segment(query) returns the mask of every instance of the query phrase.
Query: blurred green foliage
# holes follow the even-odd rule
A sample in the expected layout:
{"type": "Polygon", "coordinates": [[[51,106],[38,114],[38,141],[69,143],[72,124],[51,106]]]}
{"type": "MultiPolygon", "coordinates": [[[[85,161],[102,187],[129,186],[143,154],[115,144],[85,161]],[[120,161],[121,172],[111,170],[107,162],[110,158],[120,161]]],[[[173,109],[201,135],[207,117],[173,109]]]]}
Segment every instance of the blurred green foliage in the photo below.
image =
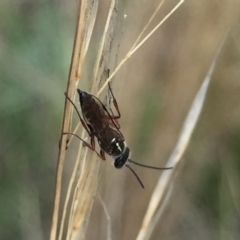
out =
{"type": "Polygon", "coordinates": [[[73,38],[74,19],[66,18],[61,10],[60,5],[53,1],[34,1],[12,2],[0,2],[0,33],[1,37],[0,44],[0,71],[1,75],[0,90],[1,99],[0,106],[1,144],[0,193],[0,239],[41,239],[41,234],[45,240],[49,231],[52,208],[55,177],[56,158],[58,149],[59,129],[60,131],[64,97],[63,93],[65,89],[73,38]]]}

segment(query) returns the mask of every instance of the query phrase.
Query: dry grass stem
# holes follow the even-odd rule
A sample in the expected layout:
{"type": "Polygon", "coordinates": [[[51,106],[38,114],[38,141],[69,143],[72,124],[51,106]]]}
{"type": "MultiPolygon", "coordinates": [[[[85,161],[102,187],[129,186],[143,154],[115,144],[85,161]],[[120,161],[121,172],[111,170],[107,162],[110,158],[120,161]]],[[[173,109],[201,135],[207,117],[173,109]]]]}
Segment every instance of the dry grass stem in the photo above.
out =
{"type": "MultiPolygon", "coordinates": [[[[80,157],[81,157],[82,143],[81,146],[79,148],[78,153],[77,160],[74,167],[73,173],[71,177],[71,182],[70,182],[67,190],[68,194],[66,198],[65,203],[64,209],[66,212],[67,208],[70,194],[72,191],[73,185],[73,181],[75,181],[80,167],[81,172],[79,176],[78,177],[77,182],[75,186],[73,197],[72,204],[70,208],[67,230],[67,235],[66,239],[70,239],[70,237],[72,230],[74,213],[76,208],[76,203],[77,188],[76,186],[79,186],[82,179],[84,175],[85,165],[86,161],[86,157],[88,152],[87,148],[85,151],[84,156],[82,159],[80,157]],[[80,159],[83,160],[81,161],[80,160],[80,159]],[[81,163],[81,167],[80,164],[80,162],[81,163]]],[[[83,136],[84,132],[82,135],[83,136]]]]}
{"type": "MultiPolygon", "coordinates": [[[[96,154],[92,154],[92,158],[87,162],[86,159],[88,150],[86,147],[84,157],[82,157],[82,143],[80,143],[77,159],[74,167],[72,175],[70,180],[64,205],[63,214],[60,229],[59,240],[62,239],[65,222],[68,206],[74,182],[76,182],[75,189],[73,195],[72,203],[70,209],[70,213],[68,223],[67,234],[67,239],[75,239],[84,238],[86,230],[88,219],[89,218],[93,201],[96,191],[98,183],[98,179],[101,161],[97,160],[97,163],[93,158],[97,159],[96,158],[96,154]],[[79,179],[76,181],[76,177],[79,179]]],[[[98,52],[98,56],[95,65],[94,78],[92,82],[92,87],[96,81],[100,80],[103,76],[104,71],[101,71],[100,66],[100,61],[104,70],[108,65],[107,61],[109,57],[110,49],[108,51],[104,51],[110,46],[111,37],[109,36],[112,32],[114,28],[114,20],[113,14],[116,7],[116,1],[114,0],[111,3],[101,43],[98,52]],[[101,61],[102,58],[105,58],[105,61],[101,61]]],[[[89,42],[89,34],[84,34],[88,37],[84,37],[84,45],[88,46],[89,42]]],[[[79,123],[73,132],[76,133],[80,125],[79,123]]],[[[96,14],[96,7],[91,7],[92,11],[96,14]]],[[[80,65],[84,64],[82,58],[80,58],[80,65]]],[[[78,67],[78,76],[82,74],[78,67]]],[[[91,25],[91,32],[92,30],[93,24],[86,23],[87,25],[91,25]]],[[[84,138],[85,130],[82,133],[82,138],[84,138]]],[[[91,86],[91,92],[95,93],[94,92],[94,88],[93,90],[91,86]]],[[[91,20],[91,17],[85,18],[86,19],[91,20]]],[[[70,141],[73,139],[71,136],[70,141]]],[[[93,14],[94,18],[96,16],[93,14]]]]}
{"type": "MultiPolygon", "coordinates": [[[[119,64],[106,81],[100,89],[97,94],[98,97],[106,87],[107,85],[115,75],[125,62],[142,46],[144,42],[146,42],[161,25],[184,3],[184,0],[180,0],[170,12],[155,26],[150,32],[141,42],[136,45],[136,44],[139,40],[141,37],[143,33],[147,28],[151,21],[154,17],[156,13],[156,12],[151,16],[148,22],[131,48],[131,50],[127,53],[125,57],[119,64]]],[[[159,10],[163,3],[164,2],[161,2],[157,9],[159,10]]]]}
{"type": "MultiPolygon", "coordinates": [[[[88,48],[91,38],[97,14],[98,2],[98,0],[86,0],[79,2],[80,10],[78,21],[77,23],[78,34],[76,33],[74,44],[73,54],[78,53],[79,53],[78,58],[75,64],[71,63],[70,70],[71,72],[71,68],[73,68],[75,72],[75,89],[78,85],[78,82],[80,78],[82,70],[83,64],[88,48]],[[80,41],[78,46],[76,42],[76,38],[77,34],[80,41]]],[[[70,105],[70,113],[69,130],[71,129],[73,113],[73,107],[74,106],[70,105]]],[[[74,100],[76,95],[76,91],[73,91],[72,95],[71,95],[74,102],[74,100]]]]}
{"type": "MultiPolygon", "coordinates": [[[[101,161],[96,161],[96,155],[92,153],[92,157],[86,161],[88,149],[86,149],[83,158],[82,143],[80,143],[76,162],[70,179],[64,204],[58,240],[63,239],[63,235],[66,218],[73,187],[75,186],[69,215],[66,239],[84,239],[86,229],[98,183],[98,178],[100,169],[101,161]]],[[[67,89],[67,95],[74,100],[76,92],[75,90],[82,72],[82,68],[89,44],[91,37],[96,17],[98,5],[98,1],[81,1],[79,8],[79,13],[73,52],[67,89]]],[[[100,84],[106,76],[106,72],[108,69],[114,29],[116,14],[116,0],[112,0],[110,6],[106,23],[96,59],[91,86],[91,93],[96,93],[97,89],[96,83],[100,84]]],[[[185,0],[181,0],[164,18],[160,23],[156,25],[150,33],[139,43],[142,36],[161,7],[164,1],[161,2],[136,40],[131,49],[123,60],[118,65],[98,92],[97,97],[103,91],[107,84],[121,67],[142,45],[177,9],[185,0]]],[[[62,135],[60,141],[60,147],[58,164],[55,199],[50,240],[55,240],[57,236],[57,228],[62,176],[65,154],[67,135],[62,135]]],[[[62,133],[71,131],[71,127],[73,112],[73,108],[66,99],[63,120],[62,133]]],[[[74,133],[76,133],[80,125],[80,123],[74,128],[74,133]]],[[[108,238],[111,239],[111,234],[108,227],[108,238]]],[[[68,145],[71,144],[73,138],[71,135],[68,145]]],[[[84,130],[81,135],[84,139],[84,130]]]]}
{"type": "MultiPolygon", "coordinates": [[[[145,240],[149,238],[153,229],[152,225],[154,216],[156,214],[156,210],[158,206],[164,199],[164,194],[168,191],[167,187],[173,178],[174,173],[176,173],[177,169],[177,165],[186,149],[190,140],[192,134],[200,115],[206,95],[207,90],[217,61],[218,57],[223,45],[225,37],[217,51],[217,52],[208,72],[206,77],[203,82],[194,100],[184,123],[183,128],[176,146],[171,155],[166,165],[167,166],[174,166],[174,169],[171,171],[164,171],[160,177],[156,187],[153,193],[150,201],[139,233],[136,240],[145,240]]],[[[167,205],[160,205],[159,211],[163,212],[163,208],[167,205]]]]}
{"type": "MultiPolygon", "coordinates": [[[[98,179],[101,161],[97,160],[96,162],[96,155],[94,154],[89,162],[86,163],[86,168],[84,169],[83,176],[84,177],[80,176],[78,183],[75,188],[75,192],[72,204],[71,219],[70,224],[68,228],[68,233],[69,239],[74,239],[78,238],[80,234],[83,239],[86,231],[87,219],[90,213],[94,197],[95,196],[98,183],[98,179]]],[[[110,34],[115,24],[113,14],[116,7],[116,0],[111,1],[110,7],[101,43],[98,51],[98,55],[97,59],[95,63],[94,78],[92,82],[91,92],[94,94],[94,85],[96,81],[100,82],[100,81],[104,76],[104,69],[107,69],[110,50],[110,40],[112,41],[110,34]],[[104,58],[106,61],[101,61],[102,67],[100,69],[100,60],[104,58]],[[108,52],[103,50],[108,49],[108,52]]]]}
{"type": "Polygon", "coordinates": [[[180,0],[178,4],[176,4],[176,5],[162,20],[162,21],[158,22],[160,23],[156,25],[144,39],[139,43],[138,43],[136,47],[132,49],[131,50],[129,54],[131,55],[135,52],[141,47],[143,43],[147,41],[147,39],[149,39],[156,30],[173,14],[184,2],[184,0],[180,0]]]}
{"type": "MultiPolygon", "coordinates": [[[[63,231],[65,220],[66,215],[69,201],[70,199],[71,192],[72,190],[73,184],[76,178],[77,172],[79,165],[80,159],[80,155],[82,148],[82,144],[80,144],[78,153],[77,160],[75,163],[73,170],[73,172],[70,179],[68,187],[64,204],[63,211],[63,215],[62,215],[58,239],[61,240],[62,238],[63,231]]],[[[81,138],[84,138],[84,131],[81,136],[81,138]]],[[[71,210],[70,213],[72,212],[71,210]]],[[[87,154],[87,151],[86,152],[87,154]]]]}
{"type": "Polygon", "coordinates": [[[164,0],[162,0],[159,4],[152,16],[150,18],[145,26],[137,38],[135,42],[131,48],[130,52],[134,49],[140,40],[142,36],[148,27],[151,23],[154,18],[160,9],[164,2],[164,0]]]}
{"type": "Polygon", "coordinates": [[[116,4],[115,0],[112,0],[110,6],[109,12],[105,26],[103,33],[102,39],[101,40],[99,49],[96,61],[93,72],[93,76],[91,90],[89,91],[93,92],[95,90],[94,87],[95,87],[94,84],[95,83],[97,82],[97,78],[99,75],[99,69],[101,64],[101,60],[103,57],[104,44],[105,46],[106,44],[106,38],[108,37],[109,33],[109,29],[110,21],[112,17],[114,9],[116,4]]]}
{"type": "MultiPolygon", "coordinates": [[[[83,31],[84,35],[82,36],[83,38],[83,54],[80,55],[80,58],[78,66],[77,77],[79,79],[81,75],[82,68],[83,62],[87,52],[91,38],[97,15],[98,6],[99,2],[98,0],[92,0],[90,1],[86,1],[87,5],[86,6],[86,14],[82,14],[83,18],[85,19],[84,22],[85,22],[84,27],[85,31],[83,31]]],[[[85,3],[85,1],[80,1],[83,3],[85,3]]],[[[78,83],[76,86],[77,87],[78,83]]]]}
{"type": "MultiPolygon", "coordinates": [[[[72,132],[72,133],[76,134],[78,130],[81,125],[81,122],[79,122],[76,126],[72,132]]],[[[72,135],[70,135],[69,140],[67,146],[70,146],[72,141],[75,137],[72,135]]]]}
{"type": "Polygon", "coordinates": [[[83,173],[78,182],[78,184],[75,189],[74,198],[72,203],[70,220],[70,224],[68,228],[68,233],[69,239],[78,239],[79,236],[84,236],[86,231],[86,222],[89,215],[96,191],[98,182],[99,170],[101,162],[96,158],[86,162],[86,166],[83,173]]]}
{"type": "MultiPolygon", "coordinates": [[[[105,38],[109,35],[109,26],[111,22],[110,22],[113,15],[114,8],[116,7],[116,1],[114,0],[112,0],[110,6],[108,17],[106,22],[102,38],[100,44],[97,57],[93,72],[92,84],[90,88],[90,92],[93,93],[96,91],[95,88],[94,83],[96,83],[98,81],[97,76],[101,76],[101,75],[103,72],[98,71],[100,70],[101,58],[102,60],[103,56],[104,45],[106,45],[106,41],[109,40],[105,38]]],[[[73,132],[75,134],[81,125],[80,121],[75,128],[73,132]]],[[[69,145],[72,140],[73,138],[73,136],[71,136],[69,141],[69,145]]]]}
{"type": "Polygon", "coordinates": [[[144,239],[147,240],[150,238],[153,231],[159,220],[162,216],[163,213],[169,202],[171,196],[173,192],[174,187],[174,183],[172,182],[171,182],[168,188],[168,190],[165,197],[164,198],[160,208],[159,209],[155,215],[152,219],[152,221],[150,225],[149,226],[149,230],[147,231],[144,239]]]}
{"type": "MultiPolygon", "coordinates": [[[[81,72],[82,65],[80,62],[82,63],[85,57],[89,40],[85,37],[90,38],[92,30],[91,28],[86,28],[87,25],[85,19],[87,15],[88,17],[89,12],[87,8],[90,4],[86,1],[81,1],[81,5],[79,2],[79,9],[78,14],[79,12],[77,23],[72,56],[71,65],[70,67],[66,94],[70,97],[74,96],[75,91],[75,87],[77,83],[81,72]]],[[[66,149],[67,139],[67,135],[62,135],[63,132],[69,132],[72,116],[72,107],[69,101],[65,98],[65,103],[63,117],[62,127],[59,145],[60,145],[57,168],[56,181],[54,203],[51,228],[50,233],[50,240],[55,240],[57,236],[58,217],[61,191],[61,186],[63,169],[66,149]]],[[[98,1],[92,1],[90,5],[94,4],[94,3],[98,1]]]]}
{"type": "Polygon", "coordinates": [[[111,218],[108,212],[108,211],[107,207],[102,198],[100,194],[98,192],[98,197],[102,206],[104,210],[105,216],[106,214],[107,222],[107,238],[105,239],[110,240],[112,240],[112,236],[111,238],[112,235],[111,230],[112,229],[111,224],[112,226],[111,222],[111,218]]]}

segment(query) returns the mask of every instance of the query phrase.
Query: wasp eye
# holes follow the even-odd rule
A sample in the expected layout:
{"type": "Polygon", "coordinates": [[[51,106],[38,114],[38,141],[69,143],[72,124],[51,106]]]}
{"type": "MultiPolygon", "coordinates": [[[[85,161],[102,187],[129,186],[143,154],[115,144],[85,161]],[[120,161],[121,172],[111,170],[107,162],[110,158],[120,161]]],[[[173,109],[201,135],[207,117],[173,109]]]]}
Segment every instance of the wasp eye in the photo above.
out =
{"type": "Polygon", "coordinates": [[[115,168],[119,169],[123,167],[127,161],[129,156],[129,152],[130,152],[128,147],[126,147],[124,152],[118,157],[115,159],[114,164],[115,168]]]}

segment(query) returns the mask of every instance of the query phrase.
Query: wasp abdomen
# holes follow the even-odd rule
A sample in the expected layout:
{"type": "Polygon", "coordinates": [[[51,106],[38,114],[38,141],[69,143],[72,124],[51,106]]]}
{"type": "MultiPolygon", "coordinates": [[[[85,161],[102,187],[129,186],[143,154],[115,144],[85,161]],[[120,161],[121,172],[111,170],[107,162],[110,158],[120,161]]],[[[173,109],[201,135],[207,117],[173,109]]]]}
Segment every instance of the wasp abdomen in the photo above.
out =
{"type": "Polygon", "coordinates": [[[77,90],[79,94],[80,102],[82,103],[87,97],[88,95],[89,97],[89,94],[85,92],[80,90],[81,89],[77,89],[77,90]]]}

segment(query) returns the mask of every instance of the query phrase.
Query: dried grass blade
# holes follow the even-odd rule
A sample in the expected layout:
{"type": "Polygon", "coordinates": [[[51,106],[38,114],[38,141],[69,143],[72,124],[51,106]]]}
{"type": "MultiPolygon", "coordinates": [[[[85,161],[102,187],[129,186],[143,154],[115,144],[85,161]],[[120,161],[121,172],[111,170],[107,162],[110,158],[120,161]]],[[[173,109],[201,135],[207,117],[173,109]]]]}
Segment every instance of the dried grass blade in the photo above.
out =
{"type": "MultiPolygon", "coordinates": [[[[60,146],[58,158],[56,180],[54,203],[51,228],[50,233],[50,240],[55,240],[57,236],[57,231],[59,208],[60,203],[61,187],[62,177],[65,155],[66,147],[67,135],[62,135],[63,132],[68,132],[71,122],[72,111],[72,107],[66,98],[64,109],[62,126],[61,135],[59,144],[60,146]]],[[[78,17],[75,35],[74,44],[71,63],[70,67],[68,80],[67,87],[67,95],[71,97],[73,96],[75,85],[78,79],[77,76],[77,72],[80,72],[81,66],[79,65],[80,61],[80,57],[83,60],[85,56],[87,44],[83,44],[83,41],[88,42],[82,37],[86,31],[86,28],[84,27],[85,23],[83,16],[85,16],[87,3],[83,0],[79,6],[78,17]]]]}
{"type": "MultiPolygon", "coordinates": [[[[148,239],[153,229],[151,226],[153,221],[153,217],[160,202],[163,201],[163,196],[167,189],[166,188],[169,184],[173,176],[174,172],[176,172],[176,167],[185,151],[200,115],[210,81],[218,58],[220,52],[224,43],[225,39],[224,38],[213,60],[209,70],[193,102],[189,112],[184,123],[183,128],[176,146],[171,156],[170,157],[166,166],[174,166],[174,169],[171,171],[164,171],[160,177],[151,198],[140,230],[138,235],[136,239],[139,240],[144,240],[148,239]]],[[[162,208],[160,207],[159,211],[162,211],[162,208]]]]}
{"type": "MultiPolygon", "coordinates": [[[[77,202],[78,201],[77,198],[79,190],[79,188],[81,189],[82,178],[83,179],[87,178],[85,176],[89,171],[89,170],[86,166],[85,168],[87,155],[88,153],[88,149],[86,149],[84,155],[83,159],[82,160],[81,153],[81,144],[79,148],[77,160],[74,169],[74,173],[76,170],[76,174],[78,170],[78,178],[77,182],[75,186],[74,192],[72,200],[68,222],[67,235],[66,239],[69,240],[71,237],[73,230],[73,221],[75,214],[77,202]],[[80,164],[81,162],[81,171],[79,175],[79,170],[80,164]],[[80,162],[80,156],[82,161],[80,162]]],[[[85,133],[82,133],[82,137],[84,134],[85,133]]]]}
{"type": "Polygon", "coordinates": [[[92,206],[96,193],[97,188],[99,180],[99,170],[101,165],[101,161],[95,157],[95,159],[90,159],[87,163],[86,169],[84,172],[84,177],[81,179],[79,187],[76,194],[76,198],[77,202],[75,211],[75,215],[73,216],[72,235],[71,239],[79,239],[79,236],[83,236],[81,237],[84,238],[92,206]]]}
{"type": "Polygon", "coordinates": [[[153,33],[156,32],[156,31],[170,16],[183,4],[185,0],[180,0],[176,6],[161,20],[163,21],[158,22],[160,23],[156,25],[144,39],[133,49],[131,50],[129,54],[131,55],[139,48],[140,48],[143,43],[149,38],[150,38],[153,33]]]}
{"type": "MultiPolygon", "coordinates": [[[[164,17],[160,23],[156,25],[150,33],[139,43],[135,46],[138,41],[139,41],[139,36],[133,45],[131,49],[126,55],[125,57],[119,64],[109,77],[104,84],[100,89],[97,94],[98,97],[106,87],[107,85],[112,79],[125,62],[142,46],[144,42],[146,42],[157,29],[173,14],[184,2],[186,0],[180,0],[170,12],[164,17]]],[[[143,32],[144,32],[147,27],[150,23],[154,16],[155,16],[156,12],[151,16],[151,17],[144,29],[143,32]]],[[[157,8],[160,8],[161,6],[163,4],[160,4],[160,7],[157,8]]],[[[142,35],[142,34],[143,33],[139,34],[142,35]]]]}
{"type": "Polygon", "coordinates": [[[82,68],[83,62],[85,58],[89,45],[94,27],[97,15],[98,6],[99,2],[98,0],[90,0],[92,1],[87,1],[88,3],[86,7],[86,11],[84,16],[83,16],[85,20],[84,29],[83,34],[84,32],[82,47],[83,51],[81,51],[77,74],[78,79],[81,75],[82,68]]]}
{"type": "Polygon", "coordinates": [[[102,206],[104,210],[105,216],[106,214],[107,222],[107,235],[106,240],[112,240],[112,239],[111,235],[112,237],[111,231],[112,233],[111,228],[112,230],[111,218],[108,211],[107,207],[100,194],[98,194],[99,199],[102,206]]]}
{"type": "MultiPolygon", "coordinates": [[[[82,149],[82,143],[80,144],[79,153],[77,159],[78,159],[75,163],[71,177],[69,183],[67,190],[66,196],[64,204],[62,217],[60,227],[58,240],[61,240],[62,238],[63,231],[65,220],[66,215],[70,197],[72,190],[73,184],[76,178],[77,172],[77,170],[79,166],[80,153],[82,149]]],[[[84,134],[82,134],[81,138],[84,138],[84,134]]]]}
{"type": "Polygon", "coordinates": [[[102,76],[106,67],[107,67],[107,62],[109,58],[111,47],[110,43],[112,40],[110,36],[110,31],[113,31],[113,28],[115,24],[116,12],[114,15],[114,10],[116,7],[116,1],[112,0],[110,6],[108,15],[103,34],[100,44],[97,57],[94,68],[92,82],[91,90],[89,91],[96,93],[95,84],[97,81],[100,82],[100,79],[102,76]],[[105,61],[102,60],[104,59],[105,61]]]}
{"type": "Polygon", "coordinates": [[[136,47],[136,46],[144,33],[154,18],[160,9],[164,2],[164,0],[160,1],[160,2],[158,6],[153,14],[150,18],[140,34],[139,35],[135,42],[131,48],[130,52],[131,51],[136,47]]]}
{"type": "MultiPolygon", "coordinates": [[[[100,170],[101,160],[97,159],[95,154],[93,154],[91,159],[88,159],[85,164],[86,168],[85,166],[83,173],[80,168],[79,176],[80,176],[79,180],[76,186],[71,209],[71,213],[67,235],[67,239],[84,239],[91,210],[93,202],[96,192],[98,184],[98,178],[100,170]]],[[[111,41],[113,41],[112,33],[114,29],[115,19],[117,11],[113,11],[116,9],[116,0],[112,0],[111,2],[107,20],[101,43],[99,49],[98,53],[98,57],[95,64],[95,77],[92,82],[92,86],[104,78],[104,70],[108,68],[109,62],[109,56],[111,48],[111,41]]],[[[91,92],[94,93],[94,91],[91,87],[91,92]]]]}

